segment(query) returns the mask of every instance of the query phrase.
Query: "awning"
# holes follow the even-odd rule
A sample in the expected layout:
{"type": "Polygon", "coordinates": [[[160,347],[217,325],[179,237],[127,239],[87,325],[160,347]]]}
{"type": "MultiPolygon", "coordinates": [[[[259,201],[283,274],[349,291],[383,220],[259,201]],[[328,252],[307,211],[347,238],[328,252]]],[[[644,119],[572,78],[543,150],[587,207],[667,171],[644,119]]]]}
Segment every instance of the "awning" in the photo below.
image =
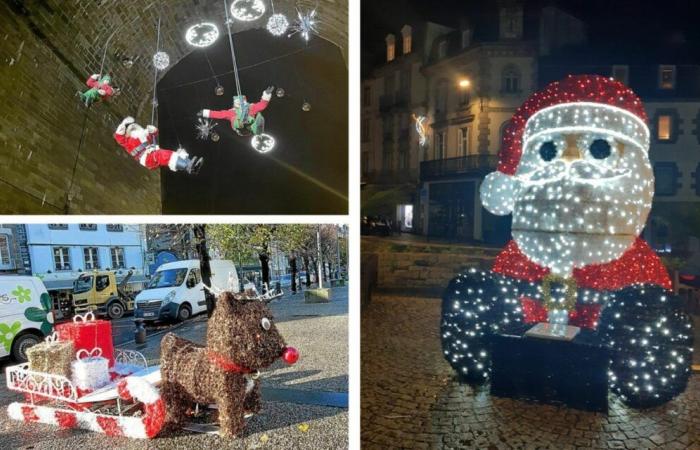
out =
{"type": "Polygon", "coordinates": [[[396,213],[396,206],[403,204],[410,204],[414,203],[417,192],[416,186],[412,184],[394,185],[385,185],[369,184],[362,188],[361,195],[361,214],[367,216],[374,216],[381,215],[387,217],[393,217],[396,213]]]}

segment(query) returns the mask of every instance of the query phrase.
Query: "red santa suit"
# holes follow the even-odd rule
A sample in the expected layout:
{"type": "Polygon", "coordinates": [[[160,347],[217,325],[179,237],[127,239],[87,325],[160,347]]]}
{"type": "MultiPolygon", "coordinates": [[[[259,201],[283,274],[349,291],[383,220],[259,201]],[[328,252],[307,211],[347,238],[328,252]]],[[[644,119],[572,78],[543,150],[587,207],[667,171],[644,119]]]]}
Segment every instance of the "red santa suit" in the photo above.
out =
{"type": "Polygon", "coordinates": [[[119,126],[114,135],[115,140],[123,147],[125,151],[143,166],[151,170],[161,167],[168,167],[173,171],[177,171],[177,162],[180,157],[187,158],[187,155],[182,153],[160,148],[156,141],[158,129],[151,125],[144,129],[139,125],[134,123],[133,118],[126,118],[119,126]]]}
{"type": "Polygon", "coordinates": [[[102,91],[100,94],[101,98],[108,99],[114,95],[114,89],[110,86],[109,82],[103,82],[102,80],[93,78],[95,77],[94,75],[87,79],[86,83],[88,87],[102,91]]]}

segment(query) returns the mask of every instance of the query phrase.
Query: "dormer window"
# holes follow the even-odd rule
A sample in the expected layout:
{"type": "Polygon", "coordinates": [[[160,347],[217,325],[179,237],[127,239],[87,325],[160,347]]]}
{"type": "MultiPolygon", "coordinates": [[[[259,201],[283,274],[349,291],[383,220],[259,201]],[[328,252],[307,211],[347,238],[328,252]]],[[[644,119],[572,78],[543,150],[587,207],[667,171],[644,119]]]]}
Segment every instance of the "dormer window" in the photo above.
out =
{"type": "Polygon", "coordinates": [[[445,57],[446,57],[447,53],[447,42],[448,41],[444,40],[438,44],[438,58],[441,59],[445,57]]]}
{"type": "Polygon", "coordinates": [[[401,31],[402,35],[403,55],[411,53],[412,49],[412,27],[406,24],[401,31]]]}
{"type": "Polygon", "coordinates": [[[676,73],[676,67],[672,65],[660,65],[659,68],[659,87],[662,89],[675,89],[676,73]]]}
{"type": "Polygon", "coordinates": [[[385,39],[386,43],[386,54],[387,62],[392,62],[395,58],[395,37],[393,34],[389,34],[385,39]]]}
{"type": "Polygon", "coordinates": [[[501,7],[499,12],[500,18],[499,34],[501,39],[520,39],[523,35],[523,10],[522,6],[508,6],[504,7],[501,7]]]}

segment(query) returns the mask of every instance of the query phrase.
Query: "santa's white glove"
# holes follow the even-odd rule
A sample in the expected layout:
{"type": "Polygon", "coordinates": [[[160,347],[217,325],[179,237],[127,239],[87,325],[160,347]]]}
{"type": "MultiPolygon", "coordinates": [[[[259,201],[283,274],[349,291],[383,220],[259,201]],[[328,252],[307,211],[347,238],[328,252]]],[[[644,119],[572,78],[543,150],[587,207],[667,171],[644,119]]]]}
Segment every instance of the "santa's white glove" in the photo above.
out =
{"type": "Polygon", "coordinates": [[[97,74],[93,74],[91,77],[91,79],[96,80],[100,79],[99,78],[99,75],[97,74]]]}
{"type": "Polygon", "coordinates": [[[146,127],[148,133],[151,134],[155,133],[159,130],[154,126],[152,125],[148,125],[147,128],[146,127]]]}
{"type": "Polygon", "coordinates": [[[104,96],[106,93],[106,91],[102,89],[100,89],[97,91],[100,96],[104,96]]]}
{"type": "Polygon", "coordinates": [[[134,123],[134,118],[129,116],[124,119],[118,127],[116,131],[116,134],[123,135],[126,133],[126,129],[128,125],[134,123]]]}

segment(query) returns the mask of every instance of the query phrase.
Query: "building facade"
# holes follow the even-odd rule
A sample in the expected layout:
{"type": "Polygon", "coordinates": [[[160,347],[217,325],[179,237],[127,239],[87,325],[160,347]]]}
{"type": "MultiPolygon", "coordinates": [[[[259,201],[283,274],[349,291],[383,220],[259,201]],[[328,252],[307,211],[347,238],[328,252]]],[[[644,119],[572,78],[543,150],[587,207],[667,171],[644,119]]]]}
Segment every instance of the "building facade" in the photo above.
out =
{"type": "Polygon", "coordinates": [[[384,215],[392,220],[396,230],[461,241],[503,242],[509,234],[509,218],[499,218],[485,212],[479,200],[479,186],[484,175],[495,169],[503,131],[517,108],[538,86],[538,65],[541,55],[556,54],[562,47],[585,42],[585,27],[578,19],[556,8],[546,6],[535,21],[526,19],[522,5],[517,2],[501,2],[497,14],[489,18],[490,24],[472,24],[465,19],[457,30],[432,23],[404,25],[399,32],[386,36],[386,62],[363,81],[362,122],[363,215],[384,215]],[[564,26],[569,30],[565,38],[551,30],[564,26]]]}
{"type": "Polygon", "coordinates": [[[58,291],[71,290],[75,279],[83,272],[97,270],[115,270],[118,278],[123,277],[129,270],[134,271],[130,283],[141,284],[145,283],[145,245],[143,232],[140,225],[111,224],[26,224],[26,246],[31,262],[32,274],[41,278],[49,291],[58,291]]]}
{"type": "Polygon", "coordinates": [[[12,224],[0,224],[0,274],[18,274],[20,275],[31,274],[31,261],[26,243],[26,231],[24,225],[12,224]]]}

